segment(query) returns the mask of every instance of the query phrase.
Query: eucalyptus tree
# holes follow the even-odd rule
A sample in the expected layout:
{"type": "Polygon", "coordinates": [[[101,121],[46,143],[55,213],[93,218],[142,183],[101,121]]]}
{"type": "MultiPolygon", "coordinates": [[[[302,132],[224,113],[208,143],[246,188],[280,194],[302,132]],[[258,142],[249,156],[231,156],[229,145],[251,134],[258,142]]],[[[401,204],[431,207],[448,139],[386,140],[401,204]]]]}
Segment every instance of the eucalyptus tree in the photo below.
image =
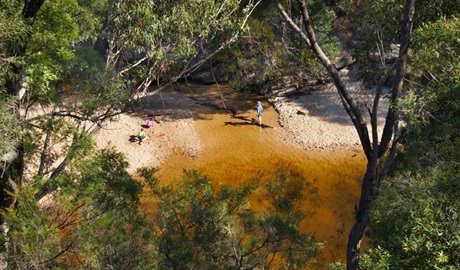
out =
{"type": "Polygon", "coordinates": [[[134,97],[138,98],[149,95],[153,95],[176,81],[189,75],[219,52],[237,40],[247,28],[247,21],[254,9],[261,1],[257,0],[244,1],[240,0],[216,1],[203,0],[181,1],[111,1],[104,36],[108,45],[106,63],[107,67],[115,70],[117,75],[131,86],[134,97]],[[150,87],[154,81],[156,85],[156,91],[150,91],[150,87]]]}
{"type": "Polygon", "coordinates": [[[67,172],[54,179],[48,180],[48,185],[60,187],[38,201],[36,197],[40,190],[40,178],[34,184],[17,190],[16,195],[20,200],[16,207],[7,208],[2,214],[8,227],[8,232],[1,239],[3,257],[8,265],[8,269],[103,269],[111,266],[123,269],[133,269],[137,267],[148,269],[150,251],[148,247],[149,228],[144,217],[138,213],[141,184],[133,179],[126,171],[128,164],[120,154],[110,150],[92,151],[91,138],[86,136],[87,146],[75,154],[78,158],[69,163],[67,172]]]}
{"type": "MultiPolygon", "coordinates": [[[[26,36],[26,27],[23,20],[19,16],[15,16],[11,9],[11,3],[2,3],[2,8],[0,11],[0,143],[0,152],[1,162],[4,163],[13,161],[17,155],[15,148],[18,144],[20,139],[20,135],[19,120],[16,116],[15,111],[15,105],[16,97],[9,95],[5,86],[8,79],[14,76],[14,72],[7,67],[14,65],[19,65],[22,59],[20,56],[14,55],[8,52],[7,48],[12,44],[18,42],[26,36]]],[[[3,179],[0,182],[0,198],[7,198],[8,184],[3,179]]]]}
{"type": "MultiPolygon", "coordinates": [[[[382,186],[381,191],[371,210],[372,217],[368,234],[372,239],[374,246],[363,254],[360,263],[361,269],[458,269],[460,265],[460,215],[460,205],[458,199],[460,192],[459,180],[458,178],[459,170],[440,163],[440,165],[416,169],[412,168],[406,169],[391,176],[382,186]]],[[[456,150],[460,150],[457,145],[456,150]]]]}
{"type": "Polygon", "coordinates": [[[458,195],[460,191],[459,179],[460,171],[460,124],[459,120],[460,82],[459,47],[460,5],[455,1],[447,1],[441,6],[433,7],[427,2],[428,10],[421,6],[424,23],[419,25],[414,31],[414,43],[410,64],[413,71],[412,81],[417,84],[398,105],[406,123],[406,135],[404,141],[404,152],[400,154],[394,170],[382,185],[380,194],[371,210],[371,220],[369,234],[376,246],[364,254],[362,269],[458,269],[460,265],[460,226],[458,195]]]}
{"type": "MultiPolygon", "coordinates": [[[[91,201],[92,196],[112,190],[116,193],[130,185],[137,186],[136,182],[119,172],[111,174],[107,172],[91,179],[98,181],[97,189],[91,184],[93,194],[76,194],[78,188],[66,189],[66,184],[81,185],[89,180],[78,178],[84,176],[83,166],[75,166],[75,161],[91,157],[99,162],[94,163],[93,169],[99,168],[104,158],[113,163],[122,158],[105,152],[98,158],[83,122],[97,123],[120,109],[113,106],[127,96],[112,84],[110,88],[100,82],[105,73],[103,58],[76,50],[75,44],[95,35],[96,26],[101,23],[99,15],[90,10],[93,4],[97,6],[99,2],[65,0],[61,1],[1,1],[0,16],[1,39],[0,44],[1,65],[0,84],[1,132],[5,139],[1,144],[1,215],[2,231],[5,227],[3,221],[9,229],[2,232],[2,252],[6,251],[8,266],[24,269],[47,269],[69,252],[70,248],[86,243],[77,237],[90,231],[74,229],[93,224],[103,226],[100,222],[117,217],[101,200],[91,201]],[[91,65],[92,70],[85,75],[81,70],[88,71],[88,58],[102,65],[91,65]],[[43,201],[37,202],[48,194],[49,208],[44,207],[43,201]],[[77,175],[68,183],[62,182],[72,174],[77,175]],[[125,180],[116,187],[109,185],[117,182],[117,178],[125,180]],[[58,188],[62,191],[67,190],[65,195],[56,193],[58,188]],[[70,86],[69,81],[70,76],[76,83],[70,86]],[[78,90],[80,95],[78,99],[74,98],[78,90]],[[64,235],[70,238],[59,238],[64,235]],[[115,182],[108,183],[109,179],[115,182]]],[[[118,193],[118,200],[127,195],[118,193]]],[[[127,165],[118,167],[122,172],[127,165]]]]}
{"type": "MultiPolygon", "coordinates": [[[[86,265],[96,268],[102,258],[121,260],[128,253],[116,252],[125,242],[101,251],[100,256],[91,257],[93,240],[102,240],[97,234],[106,222],[117,220],[124,223],[113,230],[119,232],[133,225],[108,207],[110,202],[123,204],[130,192],[139,194],[138,184],[125,173],[126,165],[119,154],[96,151],[87,132],[95,130],[100,123],[130,108],[133,95],[130,86],[148,85],[153,79],[162,84],[164,77],[153,77],[149,75],[178,73],[177,79],[191,71],[237,38],[256,2],[249,1],[247,6],[243,6],[237,1],[167,1],[160,2],[63,0],[59,1],[34,1],[0,0],[0,26],[2,38],[0,42],[0,63],[2,67],[0,81],[2,135],[6,140],[1,144],[2,164],[1,170],[2,208],[11,207],[2,215],[11,227],[3,242],[11,250],[11,264],[17,267],[41,269],[62,263],[76,246],[80,248],[73,259],[88,258],[86,265]],[[103,35],[109,43],[117,41],[106,57],[87,45],[101,36],[101,29],[107,30],[103,35]],[[40,251],[40,243],[28,244],[29,238],[49,240],[47,247],[40,251]],[[52,207],[43,209],[43,200],[50,197],[52,207]],[[29,257],[30,248],[37,252],[34,258],[29,257]],[[147,55],[150,62],[138,61],[147,55]],[[88,246],[82,247],[86,233],[88,246]],[[33,228],[42,228],[34,233],[33,228]],[[29,228],[25,233],[21,228],[29,228]]],[[[136,208],[136,201],[132,199],[132,206],[136,208]]]]}
{"type": "Polygon", "coordinates": [[[38,163],[37,170],[30,174],[42,177],[50,174],[54,177],[60,172],[71,156],[66,145],[78,145],[78,138],[86,131],[82,123],[86,121],[97,123],[108,117],[116,111],[112,98],[119,102],[123,100],[122,95],[115,83],[108,87],[95,78],[102,77],[105,71],[93,65],[91,74],[71,87],[64,79],[67,74],[72,73],[75,78],[81,76],[84,65],[78,66],[78,59],[82,59],[75,49],[75,44],[93,35],[97,25],[96,21],[101,21],[98,15],[90,12],[87,6],[83,7],[84,1],[65,0],[56,2],[34,1],[2,1],[2,26],[9,30],[2,42],[2,64],[5,68],[1,78],[2,96],[7,100],[14,100],[4,113],[15,116],[16,129],[8,128],[10,132],[15,131],[6,142],[12,141],[4,152],[10,153],[3,158],[2,183],[11,187],[23,184],[26,170],[31,169],[33,163],[38,163]],[[65,156],[62,166],[54,167],[52,166],[59,156],[65,156]],[[59,142],[63,151],[59,153],[52,149],[59,142]],[[79,99],[74,99],[70,92],[79,93],[79,99]]]}
{"type": "Polygon", "coordinates": [[[153,199],[152,223],[153,237],[157,254],[156,269],[252,269],[267,268],[286,269],[312,267],[316,265],[315,258],[318,254],[321,244],[317,242],[313,233],[301,232],[299,225],[309,219],[316,208],[316,190],[310,182],[288,167],[280,167],[272,174],[264,176],[234,188],[225,185],[215,186],[209,178],[195,171],[185,171],[181,181],[172,185],[160,185],[158,180],[154,175],[155,169],[142,169],[139,173],[148,185],[153,199]],[[262,198],[258,211],[254,211],[254,197],[262,198]]]}
{"type": "Polygon", "coordinates": [[[188,74],[214,55],[237,39],[245,28],[247,19],[259,1],[108,1],[64,0],[55,2],[39,1],[4,1],[2,3],[2,26],[7,30],[2,45],[2,64],[7,72],[2,73],[2,85],[5,89],[5,96],[18,98],[7,113],[14,113],[23,133],[11,137],[10,147],[16,143],[16,149],[9,148],[10,157],[17,156],[14,160],[6,161],[6,173],[2,174],[2,183],[22,184],[25,160],[31,161],[38,157],[37,174],[41,177],[58,177],[72,157],[72,145],[78,146],[78,139],[82,132],[96,131],[101,122],[133,107],[133,98],[145,94],[151,82],[156,81],[158,85],[172,82],[188,74]],[[98,40],[107,42],[108,49],[103,56],[88,44],[98,40]],[[59,143],[60,153],[54,147],[59,143]]]}
{"type": "Polygon", "coordinates": [[[369,210],[377,195],[377,188],[384,177],[396,154],[396,147],[400,138],[398,117],[394,106],[389,106],[381,138],[378,137],[377,114],[380,100],[382,96],[382,88],[388,77],[393,76],[393,83],[390,100],[390,104],[396,104],[402,93],[404,78],[406,71],[407,57],[412,34],[413,20],[415,9],[415,0],[406,1],[399,34],[400,38],[399,42],[400,48],[398,57],[394,64],[380,78],[371,108],[368,110],[371,130],[369,131],[367,122],[356,100],[349,92],[334,64],[324,53],[316,39],[314,29],[310,19],[309,10],[305,1],[301,0],[297,1],[300,7],[301,24],[297,23],[285,9],[279,0],[274,0],[280,12],[292,29],[299,34],[327,71],[337,89],[343,105],[358,133],[362,147],[367,159],[366,171],[362,182],[361,195],[356,211],[356,221],[349,235],[347,254],[347,269],[359,269],[360,244],[369,223],[369,210]]]}
{"type": "MultiPolygon", "coordinates": [[[[274,94],[281,84],[289,84],[280,87],[295,89],[304,85],[306,80],[313,81],[323,79],[326,73],[309,49],[298,45],[303,43],[297,34],[286,30],[283,24],[279,24],[278,11],[271,1],[262,1],[254,11],[248,22],[249,28],[246,34],[241,38],[235,44],[218,55],[216,60],[219,64],[219,68],[223,69],[229,74],[228,81],[232,88],[245,90],[250,89],[265,94],[274,94]]],[[[318,39],[327,53],[332,56],[338,55],[337,44],[337,37],[328,34],[324,29],[330,29],[334,22],[334,18],[324,1],[316,1],[312,9],[312,20],[320,29],[318,39]]]]}

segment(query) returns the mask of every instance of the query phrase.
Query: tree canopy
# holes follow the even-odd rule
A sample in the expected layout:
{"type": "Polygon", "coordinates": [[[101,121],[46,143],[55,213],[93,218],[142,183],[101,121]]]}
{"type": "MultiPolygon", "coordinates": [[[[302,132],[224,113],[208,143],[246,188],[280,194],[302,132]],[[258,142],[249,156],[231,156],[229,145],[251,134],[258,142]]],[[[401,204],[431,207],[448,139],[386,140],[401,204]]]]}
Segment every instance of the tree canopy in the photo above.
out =
{"type": "Polygon", "coordinates": [[[100,269],[106,267],[126,269],[175,268],[233,269],[273,267],[284,268],[314,267],[320,245],[313,234],[301,232],[298,225],[312,214],[299,211],[299,204],[313,204],[315,192],[310,183],[289,168],[279,168],[265,180],[235,188],[213,186],[207,176],[188,170],[179,185],[160,186],[152,168],[144,168],[136,176],[126,173],[127,162],[121,154],[111,150],[95,148],[91,136],[105,120],[135,109],[140,98],[154,94],[196,71],[205,64],[220,63],[230,77],[229,81],[235,88],[258,89],[278,83],[280,78],[295,77],[295,83],[323,82],[326,75],[331,76],[346,110],[357,129],[368,164],[356,217],[357,221],[350,235],[348,268],[353,269],[456,269],[460,267],[459,233],[460,115],[460,4],[454,0],[424,1],[328,1],[192,0],[156,1],[82,0],[36,1],[0,0],[0,181],[2,245],[10,269],[100,269]],[[372,107],[362,111],[341,80],[339,72],[334,24],[339,16],[347,16],[357,26],[356,39],[348,42],[354,58],[377,89],[372,107]],[[382,137],[377,136],[376,115],[384,86],[391,86],[389,111],[382,137]],[[140,197],[146,189],[154,204],[152,217],[141,211],[140,197]],[[266,208],[260,213],[251,209],[251,196],[258,193],[267,198],[266,208]],[[360,259],[360,241],[367,230],[374,246],[360,259]],[[387,58],[390,48],[398,48],[398,56],[387,58]],[[367,113],[371,122],[365,123],[367,113]]]}

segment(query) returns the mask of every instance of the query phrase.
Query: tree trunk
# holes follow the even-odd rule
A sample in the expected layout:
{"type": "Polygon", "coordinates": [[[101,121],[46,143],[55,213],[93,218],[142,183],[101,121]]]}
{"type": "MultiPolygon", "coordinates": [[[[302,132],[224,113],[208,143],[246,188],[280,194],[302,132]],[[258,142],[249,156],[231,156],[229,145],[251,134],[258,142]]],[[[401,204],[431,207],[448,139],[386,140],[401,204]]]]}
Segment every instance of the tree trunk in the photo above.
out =
{"type": "Polygon", "coordinates": [[[373,162],[368,162],[368,163],[365,175],[363,179],[361,190],[361,195],[359,205],[356,211],[356,219],[355,223],[350,232],[349,237],[347,249],[347,269],[358,269],[359,263],[360,245],[365,231],[370,220],[369,214],[369,210],[374,199],[374,194],[373,190],[377,177],[377,173],[376,171],[378,164],[376,160],[373,162]]]}
{"type": "MultiPolygon", "coordinates": [[[[359,269],[360,249],[361,242],[370,219],[369,212],[371,205],[375,198],[375,193],[376,184],[378,179],[383,179],[386,170],[378,171],[379,163],[379,158],[388,152],[389,147],[391,140],[397,140],[395,132],[395,127],[398,121],[395,109],[390,106],[385,121],[385,126],[382,135],[381,141],[379,147],[374,147],[372,157],[368,162],[367,169],[363,180],[360,200],[356,215],[356,221],[349,235],[347,250],[347,269],[352,270],[359,269]]],[[[403,80],[406,72],[407,56],[408,47],[412,36],[413,18],[415,10],[415,0],[406,0],[403,22],[401,28],[400,59],[396,67],[391,99],[394,104],[401,95],[403,86],[403,80]]],[[[396,149],[392,147],[390,151],[390,156],[393,156],[396,149]]],[[[387,162],[391,162],[394,158],[390,158],[387,162]]],[[[386,163],[384,167],[388,167],[386,163]]]]}
{"type": "MultiPolygon", "coordinates": [[[[384,130],[379,145],[377,129],[377,114],[381,91],[378,89],[377,93],[374,97],[374,101],[371,115],[372,138],[369,137],[367,126],[357,104],[349,93],[336,68],[324,53],[316,41],[314,30],[311,24],[306,4],[304,0],[296,0],[299,4],[303,21],[303,28],[297,25],[283,7],[279,0],[274,0],[279,11],[289,24],[299,35],[326,69],[334,84],[337,89],[343,105],[354,125],[358,133],[362,147],[368,161],[365,175],[363,179],[359,204],[356,210],[356,221],[349,235],[347,251],[347,269],[359,269],[359,263],[360,245],[366,229],[370,221],[369,212],[372,203],[375,199],[375,190],[377,181],[383,178],[387,170],[377,171],[381,162],[380,158],[387,154],[392,157],[384,162],[384,169],[388,167],[393,159],[396,144],[399,138],[396,133],[398,122],[396,111],[390,106],[385,122],[384,130]],[[389,145],[393,145],[390,150],[389,145]]],[[[415,8],[415,0],[406,0],[403,22],[401,28],[401,34],[400,55],[398,58],[395,69],[394,85],[392,90],[391,103],[394,104],[401,95],[406,66],[408,48],[412,32],[412,20],[415,8]]],[[[391,69],[382,77],[387,78],[391,69]]]]}
{"type": "Polygon", "coordinates": [[[22,14],[24,18],[34,18],[37,16],[38,12],[43,4],[45,0],[26,0],[23,9],[22,14]]]}

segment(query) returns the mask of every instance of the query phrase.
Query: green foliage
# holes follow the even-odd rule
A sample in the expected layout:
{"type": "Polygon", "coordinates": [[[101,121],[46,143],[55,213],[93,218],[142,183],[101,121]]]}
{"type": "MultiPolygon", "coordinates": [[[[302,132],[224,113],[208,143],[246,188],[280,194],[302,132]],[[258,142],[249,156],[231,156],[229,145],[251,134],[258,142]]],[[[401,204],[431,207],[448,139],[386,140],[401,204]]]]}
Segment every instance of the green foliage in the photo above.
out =
{"type": "Polygon", "coordinates": [[[18,207],[2,213],[9,228],[7,236],[8,242],[7,257],[10,268],[23,269],[101,269],[113,264],[125,269],[131,269],[149,264],[149,225],[143,216],[138,213],[139,196],[141,192],[141,184],[132,179],[125,171],[127,164],[122,155],[110,150],[103,150],[95,155],[89,155],[71,164],[66,173],[54,180],[57,188],[37,202],[36,198],[42,183],[36,181],[35,186],[24,187],[16,196],[18,207]]]}
{"type": "MultiPolygon", "coordinates": [[[[299,86],[304,79],[315,80],[326,72],[309,49],[303,46],[303,42],[297,34],[293,33],[291,29],[280,23],[280,16],[273,2],[267,1],[260,4],[254,14],[249,21],[248,31],[244,38],[240,39],[236,45],[231,47],[223,54],[218,56],[218,60],[231,75],[229,81],[234,89],[251,89],[260,90],[261,86],[275,82],[282,76],[294,76],[299,86]]],[[[336,37],[330,34],[334,19],[331,13],[322,1],[308,1],[308,7],[311,12],[311,18],[317,32],[316,38],[325,52],[331,59],[335,59],[338,54],[336,37]]],[[[300,20],[300,12],[294,6],[290,7],[292,14],[299,14],[295,19],[300,20]]]]}
{"type": "Polygon", "coordinates": [[[395,269],[396,262],[395,260],[388,251],[378,246],[378,247],[369,250],[365,253],[364,253],[360,262],[360,266],[364,269],[375,270],[386,270],[395,269]]]}
{"type": "MultiPolygon", "coordinates": [[[[307,221],[314,216],[314,211],[317,206],[316,197],[317,189],[313,187],[312,183],[304,179],[297,171],[285,164],[279,166],[269,178],[264,181],[264,188],[260,191],[267,202],[265,213],[266,213],[257,225],[261,228],[254,227],[255,231],[260,230],[267,239],[275,240],[271,247],[274,252],[282,253],[278,267],[288,269],[305,265],[311,266],[315,264],[314,258],[317,254],[318,250],[321,246],[321,243],[316,243],[314,234],[308,234],[302,233],[299,229],[299,225],[303,222],[307,221]],[[284,241],[289,238],[292,241],[284,241]]],[[[264,241],[262,237],[258,241],[264,241]]]]}
{"type": "Polygon", "coordinates": [[[0,85],[4,86],[6,79],[10,79],[15,75],[11,73],[11,66],[20,64],[23,60],[22,57],[18,57],[17,52],[19,50],[18,45],[22,43],[26,37],[28,32],[28,28],[22,19],[19,10],[20,10],[19,1],[1,0],[0,3],[0,72],[0,85]]]}
{"type": "Polygon", "coordinates": [[[344,270],[346,269],[346,265],[345,263],[337,262],[333,262],[335,263],[331,263],[327,265],[327,270],[344,270]]]}
{"type": "MultiPolygon", "coordinates": [[[[359,44],[354,53],[354,58],[359,60],[362,64],[377,64],[381,62],[378,53],[379,49],[384,49],[386,53],[390,51],[391,44],[399,44],[400,28],[400,22],[403,15],[405,1],[399,0],[391,1],[364,1],[354,9],[349,9],[350,13],[359,23],[358,35],[362,40],[359,44]]],[[[457,16],[460,11],[460,4],[454,0],[440,0],[438,1],[424,0],[416,3],[416,11],[414,15],[414,36],[418,36],[426,24],[430,24],[439,20],[453,16],[457,16]]],[[[415,39],[411,46],[415,48],[424,44],[415,39]]]]}
{"type": "MultiPolygon", "coordinates": [[[[126,207],[138,202],[138,196],[141,191],[141,185],[132,179],[130,175],[125,171],[128,165],[121,154],[110,150],[103,150],[93,158],[77,161],[72,165],[73,169],[69,172],[64,174],[57,179],[58,185],[63,190],[59,193],[64,197],[87,198],[91,198],[90,204],[96,204],[103,209],[109,208],[114,209],[118,207],[126,207]]],[[[76,205],[72,201],[68,201],[72,205],[76,205]]]]}
{"type": "Polygon", "coordinates": [[[425,0],[418,3],[417,8],[416,24],[415,27],[417,28],[427,22],[434,22],[439,20],[445,17],[457,16],[460,11],[460,2],[453,0],[439,0],[431,1],[425,0]]]}
{"type": "Polygon", "coordinates": [[[19,122],[16,117],[14,108],[15,108],[14,100],[6,95],[3,91],[0,90],[0,153],[0,159],[6,154],[14,150],[20,139],[21,131],[19,122]]]}
{"type": "MultiPolygon", "coordinates": [[[[24,3],[6,0],[1,2],[0,23],[0,64],[2,68],[0,74],[2,122],[2,135],[7,136],[2,145],[1,153],[9,152],[22,141],[25,152],[24,158],[36,163],[36,154],[41,150],[40,173],[48,173],[54,162],[68,154],[67,158],[73,158],[75,148],[80,146],[77,139],[79,132],[73,122],[56,116],[70,116],[81,121],[99,122],[119,112],[125,105],[131,106],[128,95],[117,80],[109,80],[115,76],[105,71],[104,58],[96,55],[93,50],[75,49],[76,42],[94,35],[96,24],[101,22],[101,12],[105,7],[101,7],[92,12],[82,6],[86,1],[79,2],[75,0],[46,1],[32,21],[25,21],[21,14],[24,3]],[[21,100],[15,101],[17,91],[22,86],[27,87],[26,94],[21,100]],[[48,108],[38,116],[35,112],[38,105],[44,105],[48,108]],[[55,145],[59,142],[60,151],[53,150],[48,145],[55,145]],[[66,138],[72,135],[75,140],[66,138]],[[25,128],[24,132],[19,132],[21,128],[25,128]],[[20,111],[15,106],[25,109],[20,111]],[[94,22],[87,22],[89,18],[94,22]],[[29,105],[34,107],[30,110],[29,105]],[[28,115],[30,111],[35,111],[28,115]]],[[[93,1],[92,6],[105,1],[93,1]]],[[[23,173],[17,172],[17,177],[23,173]]]]}
{"type": "MultiPolygon", "coordinates": [[[[195,171],[185,171],[183,181],[170,186],[160,186],[154,168],[138,170],[139,175],[148,186],[154,202],[148,206],[152,211],[147,218],[138,213],[142,185],[126,173],[127,163],[122,155],[111,150],[93,151],[91,138],[84,133],[74,136],[74,142],[69,150],[73,158],[67,165],[66,171],[57,178],[38,177],[33,185],[24,186],[15,196],[19,207],[2,213],[10,226],[7,236],[9,249],[6,251],[9,267],[20,269],[100,269],[110,266],[123,269],[163,269],[178,268],[227,269],[261,267],[275,267],[279,269],[301,269],[315,264],[314,258],[320,246],[312,234],[300,231],[299,224],[306,222],[307,214],[313,214],[316,190],[296,172],[287,166],[277,168],[273,174],[235,188],[224,186],[214,187],[209,179],[195,171]],[[250,203],[255,198],[264,198],[258,203],[265,209],[254,211],[250,203]]],[[[44,131],[58,131],[60,122],[43,121],[44,131]]]]}
{"type": "Polygon", "coordinates": [[[460,207],[458,200],[460,193],[458,178],[458,171],[448,171],[431,168],[416,174],[406,174],[400,175],[391,180],[383,189],[373,208],[372,217],[371,235],[379,246],[368,253],[363,261],[363,269],[458,269],[460,265],[460,207]]]}
{"type": "Polygon", "coordinates": [[[411,62],[413,73],[418,75],[413,79],[419,81],[419,86],[408,94],[400,103],[399,107],[407,124],[407,135],[406,144],[407,148],[406,162],[410,162],[414,167],[417,162],[421,167],[447,161],[452,165],[451,161],[458,161],[458,146],[460,126],[460,63],[458,59],[460,55],[460,42],[458,38],[459,34],[460,20],[457,15],[449,18],[442,18],[437,21],[424,24],[415,32],[415,40],[416,44],[411,62]]]}
{"type": "Polygon", "coordinates": [[[458,60],[460,56],[460,41],[458,37],[460,34],[460,14],[449,18],[441,18],[440,20],[422,25],[416,32],[416,41],[418,45],[415,49],[413,64],[415,70],[422,73],[422,83],[426,86],[423,92],[419,93],[420,99],[419,106],[422,106],[424,111],[430,112],[436,119],[444,119],[450,122],[455,127],[460,127],[460,123],[458,119],[460,112],[460,63],[458,60]]]}
{"type": "Polygon", "coordinates": [[[32,120],[24,123],[23,139],[24,155],[25,160],[30,161],[29,170],[35,173],[38,166],[43,166],[44,171],[49,171],[61,157],[63,153],[67,154],[69,158],[73,158],[84,157],[93,146],[92,142],[90,142],[87,134],[83,133],[73,124],[65,119],[57,117],[51,117],[45,115],[39,116],[32,120]],[[46,152],[46,158],[37,163],[36,155],[42,152],[46,152]]]}
{"type": "Polygon", "coordinates": [[[194,59],[199,59],[214,51],[220,46],[231,42],[240,35],[242,24],[242,19],[248,11],[248,5],[239,0],[223,1],[195,0],[191,1],[112,1],[107,19],[108,25],[105,35],[109,42],[109,64],[136,87],[147,79],[154,80],[167,80],[169,76],[177,75],[181,71],[194,59]],[[136,63],[142,59],[142,66],[136,63]],[[139,69],[146,69],[142,72],[138,72],[139,69]]]}
{"type": "MultiPolygon", "coordinates": [[[[63,89],[62,84],[63,75],[77,65],[81,63],[81,59],[75,59],[76,42],[95,36],[95,30],[101,27],[102,13],[107,6],[104,0],[87,2],[89,1],[65,0],[49,2],[45,1],[33,22],[28,25],[23,22],[20,12],[22,6],[17,3],[13,5],[13,1],[8,1],[11,13],[1,11],[5,16],[4,20],[9,20],[8,28],[6,33],[16,33],[12,36],[5,35],[6,41],[6,59],[11,60],[10,67],[14,59],[17,67],[23,66],[27,77],[27,99],[34,102],[39,101],[43,104],[48,104],[59,101],[62,97],[60,94],[63,89]],[[99,6],[91,11],[87,9],[93,6],[99,6]],[[25,53],[20,51],[25,49],[25,53]]],[[[103,65],[96,65],[95,60],[88,64],[99,71],[91,80],[102,84],[101,80],[106,80],[103,84],[107,84],[108,76],[101,78],[101,70],[105,69],[103,65]]],[[[77,72],[83,73],[89,72],[89,69],[85,71],[73,69],[71,74],[78,78],[82,77],[77,72]]],[[[12,67],[8,70],[11,80],[18,80],[11,77],[19,75],[11,73],[12,67]]],[[[75,81],[67,80],[66,87],[70,83],[78,85],[75,81]]],[[[92,57],[96,60],[100,58],[101,64],[105,60],[101,57],[92,57]]],[[[106,102],[101,104],[101,108],[107,105],[106,102]]],[[[94,113],[93,109],[86,113],[94,113]]],[[[77,53],[82,51],[77,48],[77,53]]],[[[122,101],[117,97],[117,102],[122,101]]],[[[113,81],[112,86],[117,85],[113,81]]],[[[81,57],[80,53],[77,57],[81,57]]]]}
{"type": "Polygon", "coordinates": [[[118,113],[123,110],[130,110],[135,103],[131,98],[131,94],[126,88],[123,82],[116,75],[113,71],[105,68],[104,60],[100,53],[87,46],[79,46],[75,52],[75,61],[70,64],[64,71],[61,83],[58,85],[62,90],[60,97],[57,101],[61,106],[65,107],[83,119],[89,119],[93,121],[99,121],[118,113]]]}
{"type": "MultiPolygon", "coordinates": [[[[338,57],[339,53],[337,46],[337,36],[331,33],[331,31],[335,20],[335,16],[331,10],[326,5],[325,1],[311,0],[307,1],[307,5],[317,41],[325,53],[332,61],[338,57]]],[[[326,71],[312,54],[311,49],[307,52],[302,50],[302,65],[311,66],[312,74],[318,76],[326,74],[326,71]]],[[[303,48],[306,50],[305,46],[298,46],[298,48],[303,48]]],[[[299,39],[298,44],[302,43],[299,39]]],[[[294,35],[298,38],[300,36],[294,35]]]]}
{"type": "MultiPolygon", "coordinates": [[[[60,253],[60,247],[59,230],[55,225],[49,224],[46,215],[43,215],[39,206],[34,199],[34,194],[35,190],[32,188],[21,190],[20,194],[21,202],[16,209],[8,209],[2,214],[9,226],[9,230],[7,235],[8,247],[7,251],[8,253],[7,261],[11,268],[24,269],[48,269],[44,264],[51,258],[60,253]]],[[[5,245],[4,241],[1,246],[5,245]]]]}
{"type": "Polygon", "coordinates": [[[397,160],[396,175],[384,186],[372,212],[371,235],[377,246],[365,255],[362,262],[363,269],[458,269],[460,265],[460,222],[458,198],[459,192],[458,176],[460,172],[459,160],[460,142],[459,132],[460,128],[458,99],[459,88],[458,41],[458,15],[423,24],[416,30],[414,39],[415,45],[410,64],[414,79],[418,81],[418,87],[413,89],[398,105],[406,123],[405,136],[403,141],[404,151],[397,160]]]}
{"type": "Polygon", "coordinates": [[[254,183],[248,183],[235,189],[220,185],[217,191],[207,177],[195,171],[185,171],[183,181],[170,186],[159,186],[157,180],[153,175],[154,171],[143,170],[139,173],[145,177],[151,177],[145,181],[151,183],[150,190],[155,199],[156,208],[154,226],[156,241],[160,258],[158,269],[178,268],[183,269],[235,269],[273,266],[279,269],[301,268],[313,263],[320,244],[315,243],[314,235],[300,232],[298,225],[306,219],[299,208],[306,194],[315,193],[310,189],[305,189],[307,182],[294,172],[281,167],[265,184],[259,192],[254,183]],[[253,195],[263,197],[274,192],[280,195],[267,197],[268,207],[260,214],[251,209],[250,199],[253,195]]]}
{"type": "Polygon", "coordinates": [[[276,34],[273,28],[263,21],[252,18],[249,21],[249,37],[242,39],[236,44],[217,57],[222,66],[231,74],[229,81],[230,85],[235,89],[251,89],[264,84],[268,80],[276,77],[282,75],[281,71],[275,60],[284,62],[287,61],[286,57],[283,53],[283,48],[279,45],[275,46],[276,34]]]}
{"type": "Polygon", "coordinates": [[[44,3],[35,22],[29,39],[27,42],[27,74],[29,87],[38,98],[44,102],[49,102],[55,99],[57,92],[54,85],[59,79],[65,65],[74,58],[72,43],[78,38],[78,26],[73,19],[71,15],[77,12],[77,6],[75,0],[64,0],[55,2],[44,3]]]}
{"type": "MultiPolygon", "coordinates": [[[[315,207],[316,203],[313,196],[318,192],[316,188],[312,187],[312,183],[307,181],[297,172],[293,170],[288,170],[285,165],[276,169],[273,178],[268,180],[265,184],[266,188],[265,198],[271,203],[270,212],[291,213],[293,209],[300,209],[303,203],[308,199],[312,205],[312,211],[315,207]],[[307,197],[308,194],[311,197],[307,197]]],[[[309,214],[303,209],[303,215],[309,214]]],[[[290,217],[295,219],[295,217],[290,217]]]]}
{"type": "Polygon", "coordinates": [[[109,4],[109,0],[78,0],[76,5],[78,5],[77,12],[72,14],[72,19],[77,23],[79,30],[77,41],[95,40],[101,31],[103,26],[105,17],[108,11],[109,4]]]}

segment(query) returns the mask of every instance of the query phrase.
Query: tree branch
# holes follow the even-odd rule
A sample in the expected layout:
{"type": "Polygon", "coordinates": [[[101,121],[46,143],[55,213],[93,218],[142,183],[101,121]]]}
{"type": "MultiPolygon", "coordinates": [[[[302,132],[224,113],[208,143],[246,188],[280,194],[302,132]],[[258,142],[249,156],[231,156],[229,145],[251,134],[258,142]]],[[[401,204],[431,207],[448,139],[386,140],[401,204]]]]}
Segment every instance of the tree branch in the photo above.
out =
{"type": "MultiPolygon", "coordinates": [[[[144,92],[146,91],[136,93],[133,97],[137,99],[154,95],[165,89],[175,83],[180,79],[188,76],[195,71],[206,62],[216,55],[218,53],[224,49],[237,40],[239,34],[235,34],[230,38],[225,42],[224,42],[216,49],[212,52],[202,58],[198,61],[191,65],[190,65],[194,59],[191,59],[178,75],[171,77],[168,83],[164,84],[153,91],[149,92],[144,92]]],[[[255,9],[262,0],[256,0],[255,2],[251,1],[251,8],[245,16],[239,28],[243,28],[245,27],[250,16],[255,9]]]]}
{"type": "Polygon", "coordinates": [[[56,259],[62,255],[66,252],[69,251],[72,245],[70,243],[66,248],[62,250],[57,254],[53,257],[44,261],[39,263],[41,265],[48,263],[56,259]]]}
{"type": "Polygon", "coordinates": [[[275,0],[278,9],[285,19],[289,22],[291,26],[302,38],[314,53],[316,57],[322,64],[325,67],[338,91],[345,109],[350,117],[358,133],[364,152],[369,160],[371,157],[370,155],[372,148],[369,137],[368,128],[363,116],[360,111],[359,107],[349,93],[336,68],[322,50],[316,41],[315,34],[313,29],[305,2],[302,0],[297,0],[297,1],[301,7],[301,11],[305,30],[303,30],[298,26],[297,26],[284,9],[279,0],[275,0]]]}
{"type": "Polygon", "coordinates": [[[146,56],[138,60],[132,65],[122,70],[118,73],[118,77],[119,76],[123,74],[128,71],[144,62],[144,61],[149,58],[146,56]]]}

